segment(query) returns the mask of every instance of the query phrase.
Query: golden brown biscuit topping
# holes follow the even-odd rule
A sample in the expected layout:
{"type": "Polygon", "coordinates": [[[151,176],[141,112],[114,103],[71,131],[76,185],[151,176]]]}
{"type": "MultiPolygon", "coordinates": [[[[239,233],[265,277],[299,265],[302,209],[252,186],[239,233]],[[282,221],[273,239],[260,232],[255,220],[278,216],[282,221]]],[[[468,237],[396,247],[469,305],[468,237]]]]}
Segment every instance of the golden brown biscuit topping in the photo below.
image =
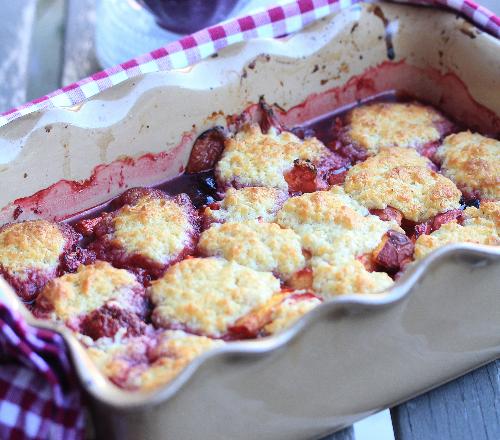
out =
{"type": "Polygon", "coordinates": [[[334,187],[330,190],[314,192],[291,198],[287,200],[277,216],[277,222],[281,227],[293,229],[302,238],[302,246],[314,256],[320,257],[327,261],[336,262],[347,260],[360,256],[375,249],[381,241],[383,235],[390,229],[401,231],[396,223],[382,221],[377,217],[369,214],[367,209],[346,194],[341,187],[334,187]]]}
{"type": "Polygon", "coordinates": [[[452,181],[429,168],[430,162],[411,149],[397,148],[383,149],[375,156],[369,158],[365,161],[354,166],[348,171],[344,186],[345,192],[369,209],[383,209],[389,206],[398,209],[406,219],[416,222],[422,222],[440,213],[459,208],[460,204],[461,193],[452,181]]]}
{"type": "Polygon", "coordinates": [[[35,220],[12,224],[0,231],[0,265],[9,271],[22,279],[27,276],[26,269],[35,269],[43,271],[55,270],[59,263],[59,258],[64,248],[66,240],[57,224],[44,220],[35,220]]]}
{"type": "Polygon", "coordinates": [[[347,117],[349,128],[347,135],[353,143],[367,151],[369,155],[375,155],[383,148],[392,147],[415,148],[430,142],[438,141],[441,135],[436,125],[446,120],[438,111],[431,107],[416,103],[376,103],[357,107],[350,112],[347,117]]]}
{"type": "Polygon", "coordinates": [[[141,254],[159,263],[163,263],[172,255],[180,253],[185,247],[193,231],[193,227],[188,214],[184,208],[173,200],[165,198],[146,197],[141,198],[135,205],[125,205],[114,219],[114,241],[128,252],[132,254],[141,254]]]}
{"type": "Polygon", "coordinates": [[[442,163],[441,172],[453,181],[464,191],[471,195],[478,194],[480,198],[491,199],[500,199],[500,141],[467,131],[451,135],[445,138],[443,144],[437,151],[436,156],[442,163]]]}
{"type": "Polygon", "coordinates": [[[357,294],[378,293],[393,285],[393,280],[384,272],[369,272],[360,261],[353,259],[342,264],[330,264],[319,258],[315,258],[312,262],[313,278],[313,290],[325,298],[330,298],[338,295],[349,294],[357,294]]]}
{"type": "Polygon", "coordinates": [[[214,209],[209,206],[204,209],[204,215],[213,221],[222,223],[227,222],[241,222],[249,220],[259,220],[270,222],[274,221],[276,213],[288,196],[288,194],[275,188],[259,187],[247,187],[239,189],[229,188],[219,205],[218,209],[214,209]]]}
{"type": "Polygon", "coordinates": [[[217,337],[222,337],[236,320],[267,300],[275,293],[280,291],[280,281],[270,273],[259,272],[234,262],[218,258],[193,258],[184,260],[170,267],[162,278],[152,282],[150,289],[151,298],[154,305],[153,320],[160,327],[174,328],[179,327],[217,337]]]}
{"type": "Polygon", "coordinates": [[[52,308],[52,318],[66,321],[70,319],[97,309],[110,300],[114,300],[118,304],[122,303],[128,306],[127,301],[135,294],[134,290],[141,290],[142,286],[130,272],[122,269],[116,269],[106,262],[98,261],[96,263],[88,266],[81,265],[76,273],[64,275],[49,282],[42,291],[37,301],[44,304],[44,308],[52,308]]]}
{"type": "Polygon", "coordinates": [[[329,150],[316,138],[309,138],[303,141],[290,132],[284,132],[277,134],[273,131],[264,135],[258,125],[246,126],[232,138],[227,140],[222,156],[216,166],[216,174],[219,180],[228,186],[242,187],[249,186],[265,186],[287,191],[288,187],[284,174],[294,168],[294,160],[301,160],[317,161],[321,158],[330,154],[329,150]]]}
{"type": "Polygon", "coordinates": [[[199,251],[206,256],[218,256],[259,271],[272,272],[285,279],[304,267],[306,262],[302,252],[300,237],[291,229],[283,229],[275,223],[267,223],[255,221],[248,221],[240,223],[227,223],[220,225],[214,225],[202,233],[198,246],[199,251]]]}
{"type": "Polygon", "coordinates": [[[429,235],[423,235],[418,238],[415,244],[414,260],[420,260],[434,250],[447,244],[463,242],[497,246],[500,245],[499,228],[500,230],[500,202],[484,202],[479,209],[472,207],[467,208],[464,212],[464,218],[461,225],[456,221],[449,222],[441,226],[438,230],[433,232],[429,235]]]}

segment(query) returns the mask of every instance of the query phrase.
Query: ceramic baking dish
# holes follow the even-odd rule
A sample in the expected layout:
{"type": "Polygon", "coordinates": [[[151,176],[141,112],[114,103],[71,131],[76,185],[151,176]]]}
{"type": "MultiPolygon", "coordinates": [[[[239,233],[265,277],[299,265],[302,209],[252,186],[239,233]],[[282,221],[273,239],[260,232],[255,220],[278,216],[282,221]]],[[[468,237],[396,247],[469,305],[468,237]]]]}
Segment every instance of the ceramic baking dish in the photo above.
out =
{"type": "MultiPolygon", "coordinates": [[[[466,125],[498,138],[500,130],[500,42],[452,13],[434,9],[388,4],[362,4],[322,20],[298,34],[277,40],[256,40],[224,49],[218,56],[187,69],[144,75],[112,88],[76,107],[36,112],[0,128],[0,223],[39,216],[58,219],[96,206],[132,186],[154,184],[178,175],[185,167],[193,141],[205,129],[226,123],[226,116],[239,113],[263,96],[288,111],[282,116],[291,127],[368,97],[392,90],[402,91],[435,105],[466,125]]],[[[65,329],[58,329],[66,338],[83,387],[88,393],[95,428],[99,436],[120,439],[192,438],[285,439],[318,438],[376,411],[415,396],[500,356],[500,249],[485,246],[453,245],[440,249],[411,269],[385,295],[341,296],[320,306],[282,334],[257,340],[230,343],[193,361],[171,384],[151,393],[122,391],[107,381],[91,363],[77,341],[65,329]]],[[[32,325],[53,328],[53,324],[35,320],[1,279],[0,298],[21,312],[32,325]]]]}

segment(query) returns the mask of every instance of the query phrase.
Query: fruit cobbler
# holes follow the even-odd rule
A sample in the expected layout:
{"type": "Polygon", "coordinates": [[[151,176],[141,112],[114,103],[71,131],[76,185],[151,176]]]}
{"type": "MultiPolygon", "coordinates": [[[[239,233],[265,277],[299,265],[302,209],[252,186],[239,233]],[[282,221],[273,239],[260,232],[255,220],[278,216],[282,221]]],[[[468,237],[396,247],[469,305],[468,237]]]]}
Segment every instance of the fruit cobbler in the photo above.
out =
{"type": "Polygon", "coordinates": [[[184,174],[183,191],[176,191],[176,180],[151,188],[130,188],[99,211],[77,220],[58,223],[40,219],[0,226],[0,273],[37,317],[61,323],[76,335],[103,374],[120,387],[131,390],[151,390],[170,381],[197,356],[231,341],[269,336],[282,331],[323,302],[339,295],[383,294],[405,270],[444,244],[463,242],[500,246],[500,141],[464,130],[433,107],[416,102],[374,102],[358,106],[320,127],[285,127],[270,107],[261,100],[259,113],[233,118],[228,128],[214,127],[197,138],[184,174]]]}

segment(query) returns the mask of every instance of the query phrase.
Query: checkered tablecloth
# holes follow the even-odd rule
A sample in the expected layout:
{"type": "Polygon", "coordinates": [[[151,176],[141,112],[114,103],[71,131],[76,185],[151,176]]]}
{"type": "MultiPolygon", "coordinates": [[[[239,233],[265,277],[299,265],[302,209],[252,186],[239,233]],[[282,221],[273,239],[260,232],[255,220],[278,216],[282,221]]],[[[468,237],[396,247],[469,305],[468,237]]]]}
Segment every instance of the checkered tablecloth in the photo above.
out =
{"type": "MultiPolygon", "coordinates": [[[[78,439],[83,438],[84,426],[82,397],[63,340],[58,334],[28,326],[18,314],[0,303],[0,439],[78,439]]],[[[257,37],[278,37],[298,31],[314,21],[359,2],[361,0],[295,0],[290,2],[225,22],[203,30],[144,55],[101,72],[0,115],[0,126],[21,116],[45,108],[75,105],[114,85],[140,74],[185,67],[211,55],[228,45],[257,37]]],[[[411,3],[449,7],[462,14],[495,37],[500,37],[500,18],[484,8],[469,0],[415,0],[411,3]]]]}

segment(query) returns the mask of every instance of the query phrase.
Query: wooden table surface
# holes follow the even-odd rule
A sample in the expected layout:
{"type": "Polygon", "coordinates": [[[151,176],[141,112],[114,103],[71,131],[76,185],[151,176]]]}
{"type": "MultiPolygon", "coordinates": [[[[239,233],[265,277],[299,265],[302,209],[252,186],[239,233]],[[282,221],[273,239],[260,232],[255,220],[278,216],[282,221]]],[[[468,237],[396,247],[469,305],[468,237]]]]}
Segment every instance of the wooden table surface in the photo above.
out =
{"type": "MultiPolygon", "coordinates": [[[[0,112],[4,111],[101,70],[95,57],[93,38],[96,0],[17,0],[3,3],[0,18],[0,112]]],[[[363,426],[364,435],[358,429],[349,428],[326,438],[332,440],[388,439],[393,436],[399,440],[456,440],[461,439],[500,440],[500,360],[488,365],[434,390],[390,410],[393,432],[381,436],[376,424],[363,426]]],[[[500,0],[483,0],[481,3],[500,14],[500,0]]]]}

